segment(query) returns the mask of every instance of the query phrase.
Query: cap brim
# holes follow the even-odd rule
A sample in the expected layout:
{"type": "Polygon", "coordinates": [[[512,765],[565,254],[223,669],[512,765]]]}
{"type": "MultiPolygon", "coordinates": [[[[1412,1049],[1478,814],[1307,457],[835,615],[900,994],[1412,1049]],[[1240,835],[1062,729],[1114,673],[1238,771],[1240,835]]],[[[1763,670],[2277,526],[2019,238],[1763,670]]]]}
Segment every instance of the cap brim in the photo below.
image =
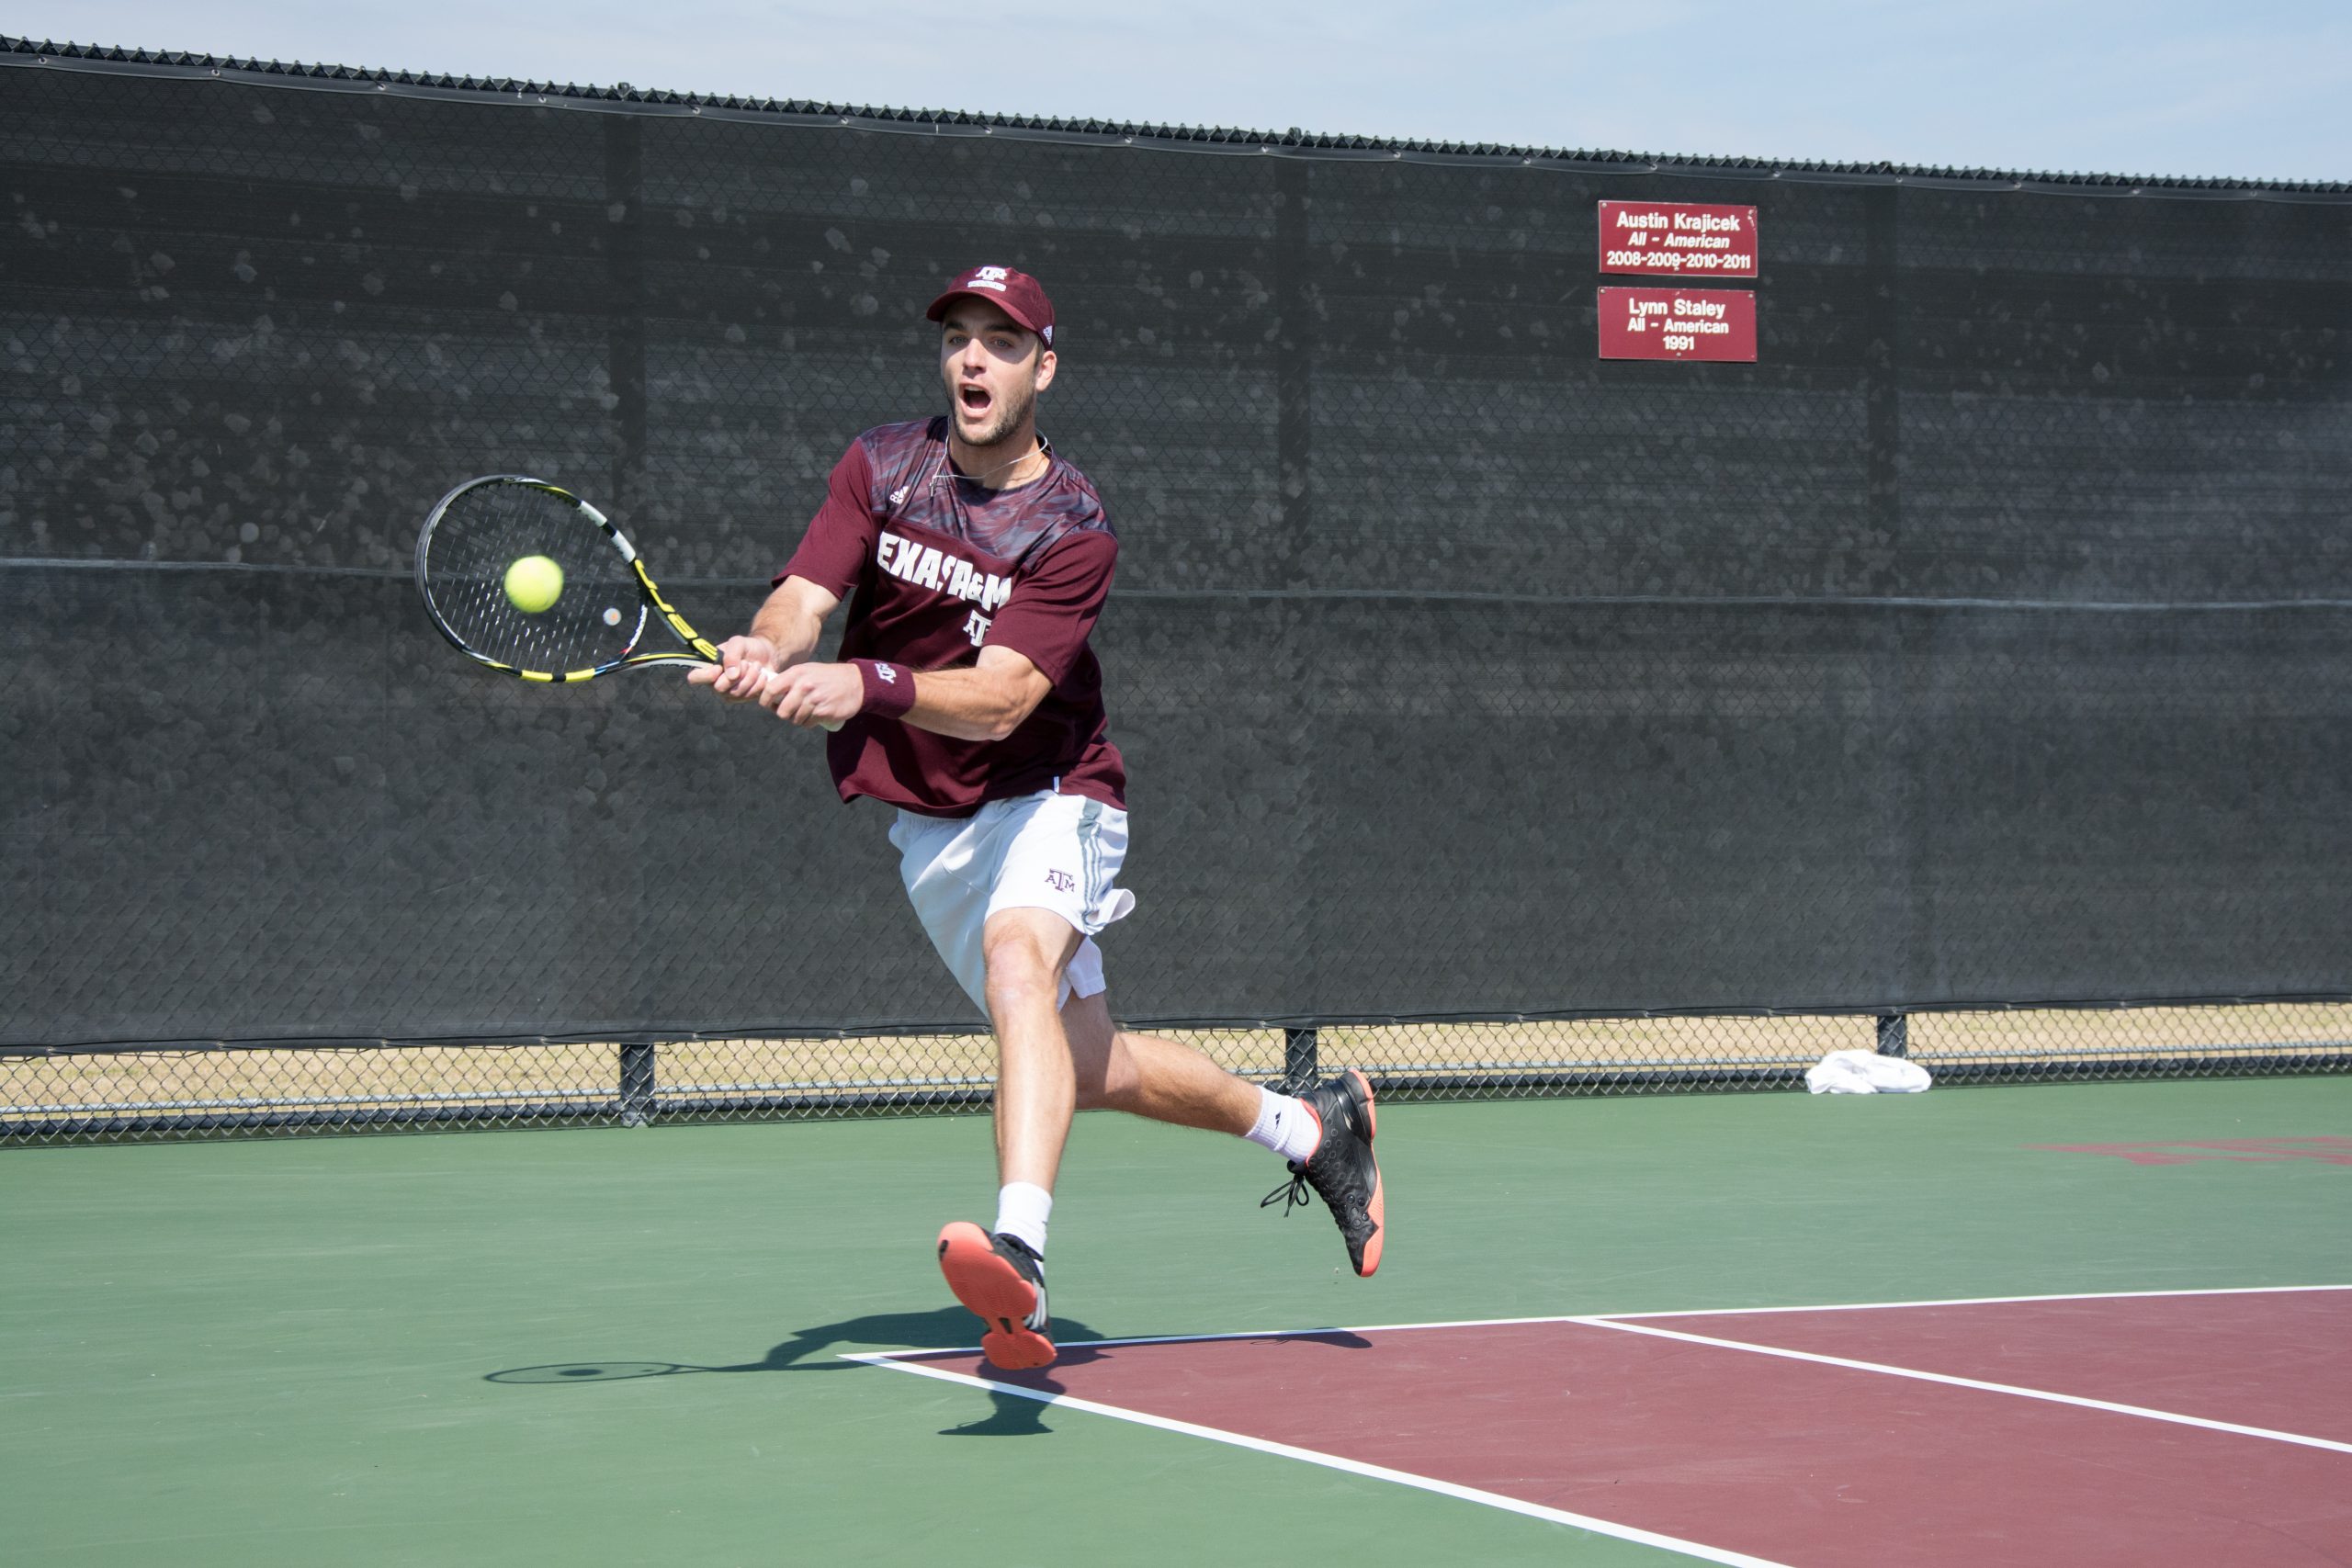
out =
{"type": "Polygon", "coordinates": [[[952,289],[938,297],[926,310],[926,319],[934,322],[942,321],[951,301],[960,298],[973,298],[993,306],[1016,323],[1033,333],[1039,333],[1038,327],[1027,320],[1003,298],[981,291],[970,289],[952,289]]]}

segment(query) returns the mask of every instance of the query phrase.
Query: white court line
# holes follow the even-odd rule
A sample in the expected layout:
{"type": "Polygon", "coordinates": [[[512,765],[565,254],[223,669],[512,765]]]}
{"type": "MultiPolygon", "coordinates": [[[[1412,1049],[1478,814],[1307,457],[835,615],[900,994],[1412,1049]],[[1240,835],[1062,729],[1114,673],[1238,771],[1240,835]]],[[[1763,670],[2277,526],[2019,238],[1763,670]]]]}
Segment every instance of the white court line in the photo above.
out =
{"type": "MultiPolygon", "coordinates": [[[[843,1359],[983,1389],[1283,1457],[1563,1524],[1628,1541],[1671,1551],[1729,1568],[1791,1568],[1788,1564],[1542,1505],[1427,1476],[1103,1403],[895,1359],[907,1352],[843,1353],[843,1359]]],[[[1159,1338],[1147,1341],[1088,1341],[1083,1344],[1182,1343],[1159,1338]]],[[[1213,1336],[1200,1338],[1257,1337],[1253,1336],[1213,1336]]]]}
{"type": "MultiPolygon", "coordinates": [[[[1335,1325],[1095,1339],[1069,1342],[1065,1349],[1216,1342],[1252,1339],[1333,1337],[1345,1335],[1560,1324],[1609,1325],[1684,1317],[1779,1314],[1893,1310],[1932,1307],[2341,1292],[2352,1291],[2352,1283],[1976,1297],[1885,1302],[1682,1309],[1575,1314],[1555,1314],[1342,1326],[1335,1325]]],[[[837,1353],[842,1359],[870,1362],[898,1357],[981,1354],[976,1345],[866,1353],[837,1353]]]]}
{"type": "Polygon", "coordinates": [[[1699,1335],[1628,1321],[1597,1318],[1577,1320],[1591,1326],[1759,1355],[1831,1366],[2036,1400],[2350,1454],[2350,1443],[2053,1392],[1823,1354],[1699,1335]]]}
{"type": "Polygon", "coordinates": [[[2352,1284],[2323,1284],[2045,1294],[1808,1305],[1758,1306],[1594,1314],[1577,1321],[1627,1321],[1684,1317],[1825,1312],[1875,1311],[1933,1307],[2117,1300],[2188,1298],[2219,1296],[2310,1293],[2352,1291],[2352,1284]]]}
{"type": "MultiPolygon", "coordinates": [[[[2082,1292],[1854,1303],[1830,1303],[1720,1308],[1702,1308],[1425,1322],[1323,1329],[1320,1333],[1374,1333],[1561,1323],[1609,1323],[1692,1316],[1722,1316],[1901,1310],[1910,1308],[2246,1295],[2309,1293],[2352,1291],[2352,1283],[2256,1287],[2231,1287],[2182,1290],[2082,1292]]],[[[1256,1337],[1246,1334],[1196,1337],[1256,1337]]]]}

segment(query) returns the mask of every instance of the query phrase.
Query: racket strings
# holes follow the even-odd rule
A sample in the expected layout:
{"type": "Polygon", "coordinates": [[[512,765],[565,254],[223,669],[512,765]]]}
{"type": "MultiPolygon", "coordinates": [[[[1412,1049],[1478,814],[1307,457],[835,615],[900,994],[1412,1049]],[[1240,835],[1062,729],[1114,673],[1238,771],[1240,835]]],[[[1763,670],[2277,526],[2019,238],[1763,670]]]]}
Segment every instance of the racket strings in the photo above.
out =
{"type": "Polygon", "coordinates": [[[646,615],[635,574],[606,533],[568,500],[536,486],[494,479],[469,488],[447,502],[427,537],[422,561],[424,587],[433,610],[456,639],[476,655],[527,671],[559,674],[606,666],[628,655],[640,637],[646,615]],[[516,561],[536,555],[552,559],[563,575],[556,602],[541,611],[526,611],[507,593],[507,574],[516,561]]]}

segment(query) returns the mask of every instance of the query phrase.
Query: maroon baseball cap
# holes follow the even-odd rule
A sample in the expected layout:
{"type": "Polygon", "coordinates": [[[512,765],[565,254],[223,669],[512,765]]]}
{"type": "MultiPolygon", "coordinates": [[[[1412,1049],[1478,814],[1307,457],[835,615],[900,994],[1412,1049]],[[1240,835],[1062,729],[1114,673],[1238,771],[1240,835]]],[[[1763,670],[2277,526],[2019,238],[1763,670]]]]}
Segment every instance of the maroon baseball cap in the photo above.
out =
{"type": "Polygon", "coordinates": [[[927,320],[942,321],[952,299],[967,295],[990,301],[1020,325],[1036,333],[1049,349],[1054,342],[1055,313],[1051,301],[1036,280],[1025,274],[1005,266],[981,265],[958,275],[927,310],[927,320]]]}

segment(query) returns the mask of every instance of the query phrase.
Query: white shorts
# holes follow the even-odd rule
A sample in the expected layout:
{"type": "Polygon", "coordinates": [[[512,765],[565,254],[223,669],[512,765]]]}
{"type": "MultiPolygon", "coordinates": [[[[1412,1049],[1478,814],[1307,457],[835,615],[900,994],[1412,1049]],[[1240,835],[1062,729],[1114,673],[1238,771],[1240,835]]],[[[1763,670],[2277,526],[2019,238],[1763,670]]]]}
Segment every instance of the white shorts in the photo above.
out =
{"type": "Polygon", "coordinates": [[[1026,796],[989,802],[969,818],[943,819],[900,810],[889,831],[890,841],[901,855],[901,880],[928,936],[965,992],[987,1014],[983,932],[988,918],[1001,908],[1042,908],[1061,916],[1083,939],[1064,974],[1057,1005],[1104,991],[1102,955],[1092,938],[1134,908],[1133,895],[1114,886],[1127,843],[1126,812],[1082,795],[1046,791],[1026,796]]]}

